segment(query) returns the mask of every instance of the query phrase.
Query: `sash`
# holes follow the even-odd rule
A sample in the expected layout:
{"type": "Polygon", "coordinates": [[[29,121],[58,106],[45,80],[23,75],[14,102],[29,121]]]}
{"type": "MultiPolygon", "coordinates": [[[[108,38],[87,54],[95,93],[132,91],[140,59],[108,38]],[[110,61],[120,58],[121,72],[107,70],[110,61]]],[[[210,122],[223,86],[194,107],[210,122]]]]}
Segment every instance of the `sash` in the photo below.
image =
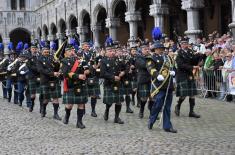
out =
{"type": "MultiPolygon", "coordinates": [[[[158,79],[155,79],[151,82],[153,87],[154,87],[154,90],[151,94],[151,98],[152,98],[157,94],[158,94],[160,89],[161,89],[168,79],[170,75],[170,74],[169,70],[164,80],[161,84],[161,85],[157,87],[154,82],[158,79]]],[[[168,56],[167,56],[169,61],[165,61],[164,62],[159,72],[160,74],[166,66],[166,62],[167,64],[169,62],[169,66],[168,70],[172,65],[173,64],[171,58],[168,56]]]]}
{"type": "MultiPolygon", "coordinates": [[[[75,73],[76,69],[77,69],[80,63],[78,60],[76,60],[70,72],[75,73]]],[[[68,78],[64,78],[64,92],[68,92],[68,78]]]]}

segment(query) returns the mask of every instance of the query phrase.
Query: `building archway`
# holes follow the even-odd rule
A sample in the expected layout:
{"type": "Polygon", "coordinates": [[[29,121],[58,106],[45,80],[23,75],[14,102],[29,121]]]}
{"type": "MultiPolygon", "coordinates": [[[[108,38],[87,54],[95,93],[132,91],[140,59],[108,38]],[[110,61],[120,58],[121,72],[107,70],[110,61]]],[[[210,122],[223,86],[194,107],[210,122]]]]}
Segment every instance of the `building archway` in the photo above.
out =
{"type": "Polygon", "coordinates": [[[55,24],[53,23],[51,23],[50,27],[50,31],[52,35],[56,35],[57,31],[57,28],[55,24]]]}
{"type": "Polygon", "coordinates": [[[152,4],[152,0],[138,0],[136,1],[135,10],[141,12],[141,19],[142,19],[138,24],[138,35],[141,39],[145,39],[146,38],[151,39],[151,32],[154,26],[154,18],[148,14],[150,14],[150,5],[152,4]]]}
{"type": "Polygon", "coordinates": [[[41,39],[45,40],[49,39],[47,38],[49,33],[47,25],[43,25],[43,33],[42,37],[44,37],[41,39]]]}
{"type": "Polygon", "coordinates": [[[9,35],[10,36],[10,40],[13,44],[15,48],[16,46],[18,43],[18,42],[23,41],[21,42],[30,44],[31,42],[31,35],[29,31],[23,28],[17,28],[13,30],[12,30],[9,35]]]}
{"type": "Polygon", "coordinates": [[[66,28],[66,23],[64,19],[60,19],[59,22],[58,26],[59,24],[58,28],[59,26],[59,33],[64,33],[64,35],[66,30],[67,26],[66,28]]]}
{"type": "Polygon", "coordinates": [[[107,13],[105,8],[101,6],[100,7],[98,11],[96,17],[95,15],[95,19],[98,21],[96,21],[96,25],[98,25],[102,28],[101,29],[99,32],[99,38],[101,46],[104,46],[105,42],[106,37],[105,39],[106,33],[107,35],[109,31],[106,27],[106,23],[107,13]]]}
{"type": "Polygon", "coordinates": [[[0,33],[0,43],[2,43],[2,37],[0,33]]]}
{"type": "Polygon", "coordinates": [[[41,40],[42,34],[41,28],[39,26],[37,29],[37,39],[40,40],[41,40]]]}
{"type": "Polygon", "coordinates": [[[90,14],[85,10],[83,10],[80,17],[81,21],[80,19],[81,23],[81,26],[86,28],[87,29],[87,33],[85,35],[85,40],[83,41],[88,41],[92,40],[91,25],[91,21],[90,14]]]}
{"type": "Polygon", "coordinates": [[[118,27],[117,32],[117,34],[123,34],[121,35],[117,35],[117,40],[120,41],[121,44],[126,44],[127,40],[128,42],[129,36],[129,25],[126,21],[125,23],[125,14],[127,10],[127,7],[125,1],[121,0],[119,1],[115,4],[114,11],[114,16],[115,18],[119,18],[120,20],[120,27],[118,27]]]}

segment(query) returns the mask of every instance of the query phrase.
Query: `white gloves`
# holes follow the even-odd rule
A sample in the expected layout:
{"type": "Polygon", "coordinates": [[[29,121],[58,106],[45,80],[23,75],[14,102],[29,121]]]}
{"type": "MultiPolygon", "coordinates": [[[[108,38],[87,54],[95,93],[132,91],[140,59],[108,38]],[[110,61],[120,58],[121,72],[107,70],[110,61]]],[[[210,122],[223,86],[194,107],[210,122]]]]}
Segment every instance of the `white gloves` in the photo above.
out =
{"type": "Polygon", "coordinates": [[[24,71],[20,71],[20,74],[23,75],[27,72],[24,71]]]}
{"type": "Polygon", "coordinates": [[[12,67],[11,69],[11,66],[8,66],[7,69],[7,71],[11,71],[12,67]]]}
{"type": "Polygon", "coordinates": [[[158,81],[163,81],[164,79],[165,78],[161,75],[158,75],[157,78],[158,81]]]}
{"type": "Polygon", "coordinates": [[[175,76],[175,71],[170,71],[170,75],[173,76],[175,76]]]}

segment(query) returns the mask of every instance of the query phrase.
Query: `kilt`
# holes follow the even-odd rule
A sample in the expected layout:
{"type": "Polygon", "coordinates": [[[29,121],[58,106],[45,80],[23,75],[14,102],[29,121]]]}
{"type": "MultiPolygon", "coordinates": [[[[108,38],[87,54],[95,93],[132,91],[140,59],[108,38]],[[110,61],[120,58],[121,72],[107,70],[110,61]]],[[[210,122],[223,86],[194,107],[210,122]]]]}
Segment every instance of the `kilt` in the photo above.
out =
{"type": "Polygon", "coordinates": [[[193,96],[197,95],[197,90],[195,80],[184,80],[186,81],[178,82],[177,81],[176,96],[179,97],[193,96]]]}
{"type": "Polygon", "coordinates": [[[30,93],[31,94],[35,94],[40,92],[40,83],[36,81],[38,80],[32,80],[34,79],[28,81],[29,94],[30,93]]]}
{"type": "Polygon", "coordinates": [[[151,83],[147,84],[139,84],[137,90],[137,94],[139,98],[149,98],[150,96],[151,83]]]}
{"type": "Polygon", "coordinates": [[[95,83],[94,85],[87,85],[88,96],[89,94],[90,98],[92,96],[96,96],[97,97],[101,94],[100,90],[100,86],[99,83],[95,83]]]}
{"type": "Polygon", "coordinates": [[[132,90],[137,89],[138,86],[137,81],[131,81],[131,86],[132,90]]]}
{"type": "Polygon", "coordinates": [[[50,99],[61,98],[62,94],[61,96],[61,85],[57,82],[55,85],[55,90],[51,91],[48,83],[48,85],[40,85],[40,92],[42,96],[43,94],[43,99],[50,99]]]}
{"type": "Polygon", "coordinates": [[[64,92],[63,97],[63,104],[84,104],[88,102],[88,99],[87,92],[86,88],[81,88],[81,93],[79,95],[75,95],[74,89],[69,89],[68,92],[64,92]]]}
{"type": "Polygon", "coordinates": [[[112,86],[104,86],[104,92],[103,99],[103,103],[106,104],[112,105],[114,103],[120,103],[124,101],[124,98],[121,92],[121,87],[116,93],[113,89],[112,86]]]}
{"type": "Polygon", "coordinates": [[[128,85],[125,85],[123,82],[121,85],[121,91],[122,95],[128,95],[132,93],[132,88],[130,80],[128,85]]]}

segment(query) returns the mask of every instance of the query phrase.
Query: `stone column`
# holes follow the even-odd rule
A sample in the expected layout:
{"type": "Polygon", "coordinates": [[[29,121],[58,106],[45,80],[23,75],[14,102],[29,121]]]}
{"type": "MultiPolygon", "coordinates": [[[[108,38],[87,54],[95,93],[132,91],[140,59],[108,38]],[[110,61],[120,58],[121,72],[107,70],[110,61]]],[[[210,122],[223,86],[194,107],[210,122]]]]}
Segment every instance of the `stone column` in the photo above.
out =
{"type": "Polygon", "coordinates": [[[55,35],[57,35],[59,46],[61,46],[65,37],[65,34],[63,33],[58,33],[55,35]]]}
{"type": "Polygon", "coordinates": [[[86,35],[88,32],[88,27],[86,26],[81,26],[77,27],[77,33],[79,34],[80,44],[80,45],[84,42],[86,41],[86,35]]]}
{"type": "Polygon", "coordinates": [[[51,46],[56,37],[54,36],[56,35],[50,34],[48,36],[48,41],[50,41],[50,46],[51,46]]]}
{"type": "Polygon", "coordinates": [[[235,0],[231,0],[232,6],[232,23],[229,24],[229,28],[231,29],[232,33],[233,41],[233,45],[235,45],[235,0]]]}
{"type": "Polygon", "coordinates": [[[96,25],[92,26],[93,37],[94,47],[100,47],[100,36],[101,26],[99,25],[96,25]]]}
{"type": "Polygon", "coordinates": [[[166,31],[164,25],[165,18],[164,20],[164,15],[168,15],[169,13],[168,5],[166,4],[162,4],[161,0],[156,0],[153,2],[155,3],[151,5],[150,8],[150,16],[153,16],[154,18],[154,25],[155,27],[159,27],[163,34],[166,34],[166,31]]]}
{"type": "Polygon", "coordinates": [[[68,38],[68,42],[70,42],[72,38],[72,31],[70,30],[66,30],[66,35],[68,38]]]}
{"type": "Polygon", "coordinates": [[[9,41],[10,43],[10,38],[8,37],[2,38],[3,40],[4,48],[4,52],[5,56],[9,56],[6,54],[9,54],[8,45],[9,41]]]}
{"type": "Polygon", "coordinates": [[[182,0],[182,9],[187,11],[187,22],[188,30],[184,33],[190,38],[189,42],[191,43],[195,43],[198,36],[202,31],[200,30],[199,23],[199,9],[203,8],[204,6],[204,0],[196,0],[198,1],[192,0],[182,0]]]}
{"type": "Polygon", "coordinates": [[[107,18],[106,21],[106,27],[109,28],[109,36],[114,40],[112,41],[117,41],[117,29],[120,25],[120,19],[119,18],[109,17],[111,18],[107,18]]]}
{"type": "Polygon", "coordinates": [[[126,12],[125,15],[126,15],[125,17],[125,21],[129,23],[129,30],[130,34],[129,38],[135,38],[135,40],[138,36],[138,21],[141,21],[141,13],[138,11],[134,11],[136,12],[126,12]]]}

